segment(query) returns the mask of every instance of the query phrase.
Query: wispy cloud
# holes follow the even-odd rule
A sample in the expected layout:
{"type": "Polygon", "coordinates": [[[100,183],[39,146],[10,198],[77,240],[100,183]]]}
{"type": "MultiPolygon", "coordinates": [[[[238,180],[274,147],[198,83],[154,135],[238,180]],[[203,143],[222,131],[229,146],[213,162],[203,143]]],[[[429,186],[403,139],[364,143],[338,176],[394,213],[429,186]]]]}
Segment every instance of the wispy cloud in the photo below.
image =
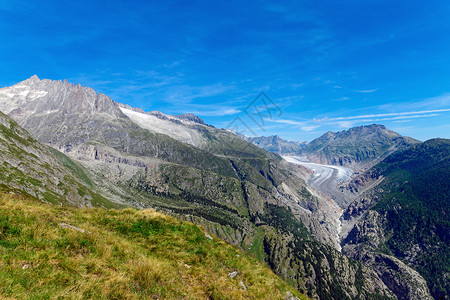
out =
{"type": "Polygon", "coordinates": [[[266,121],[281,124],[291,125],[301,129],[303,131],[308,132],[316,129],[320,127],[320,125],[312,124],[308,121],[301,121],[285,119],[266,119],[266,121]]]}
{"type": "Polygon", "coordinates": [[[334,101],[338,102],[350,100],[350,98],[346,96],[342,97],[333,99],[331,100],[334,101]]]}
{"type": "Polygon", "coordinates": [[[300,127],[300,129],[307,132],[317,129],[317,128],[321,126],[316,125],[313,125],[311,126],[304,126],[300,127]]]}
{"type": "Polygon", "coordinates": [[[377,88],[373,89],[363,90],[358,90],[354,92],[361,93],[373,93],[377,91],[379,89],[377,88]]]}
{"type": "Polygon", "coordinates": [[[304,126],[308,123],[305,122],[292,120],[286,119],[264,119],[271,122],[284,124],[300,126],[304,126]]]}
{"type": "MultiPolygon", "coordinates": [[[[425,110],[421,111],[399,112],[394,113],[372,114],[363,115],[347,116],[343,117],[327,118],[327,117],[320,119],[315,119],[313,120],[317,122],[330,121],[348,120],[359,119],[378,118],[383,117],[392,117],[399,116],[416,115],[433,113],[444,112],[449,112],[450,108],[446,108],[448,109],[425,110]]],[[[379,119],[379,120],[383,120],[384,119],[379,119]]]]}
{"type": "Polygon", "coordinates": [[[223,107],[219,107],[213,110],[210,109],[210,106],[208,106],[209,109],[205,108],[205,110],[192,107],[190,110],[190,106],[188,106],[184,108],[184,109],[193,114],[201,116],[211,116],[216,117],[233,115],[237,114],[241,112],[241,110],[234,108],[223,107]]]}
{"type": "Polygon", "coordinates": [[[349,128],[354,126],[355,122],[356,121],[339,121],[334,124],[337,124],[339,127],[344,128],[349,128]]]}
{"type": "Polygon", "coordinates": [[[192,103],[187,102],[181,103],[180,101],[169,107],[170,112],[175,114],[180,113],[192,113],[199,116],[204,117],[216,117],[229,116],[241,113],[242,109],[241,104],[233,105],[227,102],[217,103],[215,105],[192,103]]]}
{"type": "Polygon", "coordinates": [[[446,108],[444,109],[425,110],[417,111],[413,111],[390,113],[368,114],[337,117],[330,118],[326,117],[321,119],[316,118],[303,120],[285,119],[267,119],[269,122],[293,126],[302,130],[303,131],[308,132],[324,126],[329,127],[349,128],[361,124],[372,122],[384,122],[388,121],[397,122],[406,122],[413,119],[438,117],[445,113],[450,112],[450,108],[446,108]]]}
{"type": "Polygon", "coordinates": [[[364,122],[372,122],[396,120],[411,119],[429,117],[433,117],[441,115],[439,114],[433,113],[435,114],[423,114],[415,115],[401,116],[384,118],[374,119],[367,119],[359,120],[357,121],[364,122]]]}
{"type": "Polygon", "coordinates": [[[438,96],[426,98],[420,101],[412,102],[391,103],[378,106],[378,108],[388,110],[395,110],[418,109],[432,109],[445,108],[450,106],[450,93],[444,93],[438,96]]]}
{"type": "Polygon", "coordinates": [[[388,117],[384,118],[362,119],[353,119],[334,121],[332,119],[328,119],[328,121],[332,121],[331,124],[335,124],[342,128],[346,128],[353,127],[354,125],[358,123],[379,122],[386,121],[405,122],[409,121],[411,119],[424,118],[440,116],[440,114],[435,113],[433,114],[428,114],[408,115],[404,116],[388,117]]]}

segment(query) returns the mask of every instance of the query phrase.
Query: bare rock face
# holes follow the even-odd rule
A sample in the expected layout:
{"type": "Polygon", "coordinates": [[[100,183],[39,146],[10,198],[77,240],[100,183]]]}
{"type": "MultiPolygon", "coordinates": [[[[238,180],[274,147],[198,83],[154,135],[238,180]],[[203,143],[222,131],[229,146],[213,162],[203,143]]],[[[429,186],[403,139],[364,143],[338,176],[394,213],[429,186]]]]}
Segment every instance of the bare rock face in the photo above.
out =
{"type": "Polygon", "coordinates": [[[114,126],[119,126],[120,122],[126,119],[116,103],[102,93],[96,93],[93,89],[71,84],[66,81],[39,80],[36,76],[11,87],[0,89],[0,110],[8,114],[40,141],[59,148],[67,145],[74,146],[85,143],[90,140],[92,135],[98,135],[99,131],[114,126]]]}
{"type": "Polygon", "coordinates": [[[392,291],[397,295],[400,300],[405,300],[409,299],[413,300],[426,299],[432,300],[433,298],[430,293],[429,289],[426,282],[420,274],[396,258],[391,256],[379,253],[369,252],[360,260],[373,267],[383,281],[389,288],[392,291]]]}
{"type": "Polygon", "coordinates": [[[387,235],[382,228],[383,217],[377,212],[370,209],[362,219],[358,221],[343,242],[343,253],[353,258],[370,265],[373,269],[394,294],[400,299],[433,299],[426,282],[422,276],[416,271],[395,257],[375,251],[380,245],[386,242],[387,235]]]}

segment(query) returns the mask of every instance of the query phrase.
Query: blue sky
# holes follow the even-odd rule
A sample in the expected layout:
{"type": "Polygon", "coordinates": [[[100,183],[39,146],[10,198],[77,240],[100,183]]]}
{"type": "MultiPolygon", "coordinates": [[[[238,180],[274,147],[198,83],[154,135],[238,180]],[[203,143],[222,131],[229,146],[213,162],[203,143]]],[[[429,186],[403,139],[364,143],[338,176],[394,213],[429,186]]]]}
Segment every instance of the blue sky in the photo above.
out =
{"type": "Polygon", "coordinates": [[[450,1],[423,1],[207,1],[28,1],[0,0],[0,86],[12,85],[35,74],[41,78],[62,79],[92,87],[120,102],[150,110],[158,110],[170,114],[189,112],[199,115],[207,122],[221,128],[231,127],[249,135],[277,135],[290,140],[311,140],[329,130],[336,131],[363,124],[380,123],[400,133],[423,140],[434,137],[450,137],[450,1]],[[255,107],[247,107],[261,92],[265,92],[276,109],[254,118],[247,113],[253,109],[261,112],[261,103],[255,102],[255,107]]]}

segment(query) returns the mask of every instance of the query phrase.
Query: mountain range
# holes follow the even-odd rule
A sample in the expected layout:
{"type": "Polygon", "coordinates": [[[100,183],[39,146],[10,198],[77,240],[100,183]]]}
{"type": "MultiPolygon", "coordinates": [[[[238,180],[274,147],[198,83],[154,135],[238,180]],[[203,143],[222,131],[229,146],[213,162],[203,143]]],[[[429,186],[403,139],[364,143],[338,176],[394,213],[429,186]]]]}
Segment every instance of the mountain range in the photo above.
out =
{"type": "Polygon", "coordinates": [[[291,141],[283,139],[277,135],[271,136],[252,137],[241,135],[243,139],[250,143],[266,150],[272,152],[280,154],[296,154],[301,152],[301,149],[305,147],[309,143],[305,142],[291,141]]]}
{"type": "MultiPolygon", "coordinates": [[[[417,240],[411,237],[405,245],[397,234],[376,244],[366,242],[373,233],[364,226],[371,220],[381,225],[375,236],[381,236],[395,231],[401,220],[389,218],[393,206],[391,197],[393,188],[408,188],[412,179],[394,182],[396,168],[415,174],[408,166],[428,161],[415,161],[407,151],[415,151],[418,158],[435,151],[434,157],[448,158],[448,142],[439,147],[402,136],[379,125],[364,126],[337,133],[330,132],[307,144],[284,141],[278,137],[251,139],[208,125],[195,115],[187,114],[174,116],[155,111],[148,112],[116,102],[107,96],[88,88],[62,81],[41,80],[34,76],[13,86],[0,89],[1,136],[2,184],[48,203],[85,206],[150,208],[199,225],[267,265],[291,286],[313,298],[328,299],[420,299],[448,297],[448,265],[438,264],[434,267],[423,267],[425,255],[445,260],[447,253],[444,246],[448,238],[448,212],[436,209],[448,205],[448,198],[439,198],[439,194],[447,192],[448,184],[441,179],[441,188],[434,188],[427,194],[423,191],[413,192],[419,206],[423,204],[422,196],[443,200],[439,204],[419,212],[419,216],[443,213],[442,222],[421,224],[425,231],[417,240]],[[335,190],[349,201],[337,203],[333,197],[309,184],[313,171],[304,166],[290,163],[278,155],[287,153],[307,158],[310,162],[349,167],[356,171],[351,180],[340,184],[335,190]],[[405,248],[412,245],[417,248],[414,259],[408,261],[405,248]],[[431,228],[433,239],[424,240],[425,233],[431,228]],[[444,250],[431,251],[434,246],[444,250]],[[435,270],[443,276],[433,275],[435,270]]],[[[437,166],[419,180],[432,174],[442,179],[449,167],[440,161],[437,166]]]]}
{"type": "Polygon", "coordinates": [[[371,167],[385,158],[390,154],[398,150],[406,148],[413,144],[421,143],[419,141],[409,137],[405,137],[395,132],[388,129],[383,125],[377,124],[360,126],[337,132],[328,132],[310,142],[301,142],[284,140],[278,136],[260,137],[249,137],[243,136],[243,139],[263,149],[283,155],[292,155],[303,156],[309,161],[316,163],[349,167],[356,170],[371,167]]]}

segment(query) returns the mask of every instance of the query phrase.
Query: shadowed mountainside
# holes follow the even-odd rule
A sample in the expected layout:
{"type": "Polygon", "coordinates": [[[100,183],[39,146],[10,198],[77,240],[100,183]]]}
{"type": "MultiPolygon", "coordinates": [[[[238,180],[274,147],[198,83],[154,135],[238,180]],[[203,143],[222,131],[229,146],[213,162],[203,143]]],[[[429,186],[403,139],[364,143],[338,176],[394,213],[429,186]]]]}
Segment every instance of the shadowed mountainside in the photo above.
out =
{"type": "MultiPolygon", "coordinates": [[[[426,280],[426,284],[419,280],[415,286],[425,291],[429,288],[434,299],[447,299],[450,288],[449,276],[450,272],[449,256],[450,226],[449,210],[450,204],[450,186],[448,178],[450,178],[450,140],[442,139],[432,139],[420,144],[416,144],[405,150],[395,152],[367,172],[371,180],[381,179],[379,184],[363,193],[343,214],[347,220],[359,220],[343,242],[343,252],[353,257],[369,263],[387,280],[391,280],[392,288],[402,291],[406,298],[422,299],[426,297],[417,291],[410,290],[403,284],[419,277],[406,267],[414,268],[426,280]],[[387,265],[394,265],[405,270],[404,276],[394,280],[391,274],[380,264],[380,260],[385,260],[387,265]]],[[[358,188],[365,182],[358,179],[352,186],[358,188]]]]}

